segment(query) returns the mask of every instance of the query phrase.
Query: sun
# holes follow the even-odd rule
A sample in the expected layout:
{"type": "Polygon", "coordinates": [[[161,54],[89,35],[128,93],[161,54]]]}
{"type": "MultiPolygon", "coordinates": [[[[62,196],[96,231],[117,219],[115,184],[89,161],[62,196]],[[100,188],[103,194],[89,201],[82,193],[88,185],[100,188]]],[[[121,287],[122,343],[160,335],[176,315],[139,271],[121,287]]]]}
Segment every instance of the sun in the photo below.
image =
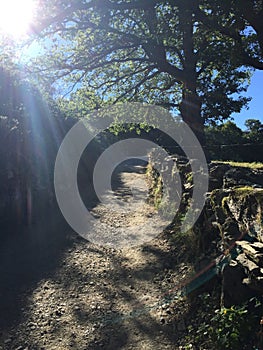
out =
{"type": "Polygon", "coordinates": [[[34,6],[35,0],[0,0],[0,35],[3,34],[8,35],[16,39],[20,38],[20,37],[24,36],[29,29],[30,25],[33,15],[34,10],[34,6]]]}

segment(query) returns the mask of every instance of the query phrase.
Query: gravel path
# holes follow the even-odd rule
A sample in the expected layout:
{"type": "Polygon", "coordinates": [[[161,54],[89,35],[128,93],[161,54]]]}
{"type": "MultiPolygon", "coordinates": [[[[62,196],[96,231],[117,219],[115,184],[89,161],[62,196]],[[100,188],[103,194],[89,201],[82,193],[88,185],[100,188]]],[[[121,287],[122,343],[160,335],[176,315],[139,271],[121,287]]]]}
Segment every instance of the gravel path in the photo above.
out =
{"type": "MultiPolygon", "coordinates": [[[[57,235],[58,222],[48,221],[48,234],[44,218],[42,226],[37,229],[33,227],[30,232],[23,232],[19,238],[9,238],[1,248],[0,264],[1,281],[0,298],[0,349],[33,350],[58,350],[135,349],[179,349],[178,339],[186,330],[184,321],[190,311],[187,300],[177,292],[191,272],[191,267],[177,262],[177,248],[172,248],[166,232],[161,234],[149,242],[139,246],[125,247],[121,249],[96,245],[80,237],[64,225],[64,235],[57,235]]],[[[145,203],[138,211],[136,202],[132,198],[129,188],[146,180],[143,167],[128,171],[122,171],[116,184],[114,194],[119,199],[129,203],[130,211],[116,212],[99,205],[93,207],[93,215],[106,224],[113,231],[121,227],[134,227],[155,216],[154,208],[145,203]]],[[[138,201],[146,195],[143,187],[137,186],[138,201]]]]}

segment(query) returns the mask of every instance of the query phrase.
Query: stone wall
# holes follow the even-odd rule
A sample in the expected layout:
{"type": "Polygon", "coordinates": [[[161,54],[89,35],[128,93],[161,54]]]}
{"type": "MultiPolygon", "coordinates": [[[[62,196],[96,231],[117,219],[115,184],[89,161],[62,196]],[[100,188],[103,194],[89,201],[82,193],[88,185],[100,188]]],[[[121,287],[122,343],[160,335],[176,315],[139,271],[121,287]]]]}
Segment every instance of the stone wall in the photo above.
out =
{"type": "MultiPolygon", "coordinates": [[[[209,168],[209,190],[203,211],[192,232],[197,236],[198,247],[196,261],[197,271],[204,262],[214,261],[220,278],[222,282],[225,306],[241,303],[251,296],[263,293],[263,218],[262,214],[263,208],[263,169],[256,169],[241,167],[234,167],[227,164],[217,163],[210,163],[209,168]]],[[[165,163],[157,165],[172,175],[176,168],[180,172],[182,187],[182,195],[179,214],[175,218],[173,225],[177,225],[179,220],[183,220],[193,189],[191,167],[184,157],[172,157],[174,161],[174,169],[165,169],[165,163]]],[[[150,160],[148,168],[148,174],[151,185],[150,193],[153,201],[158,206],[162,193],[161,179],[150,160]]]]}

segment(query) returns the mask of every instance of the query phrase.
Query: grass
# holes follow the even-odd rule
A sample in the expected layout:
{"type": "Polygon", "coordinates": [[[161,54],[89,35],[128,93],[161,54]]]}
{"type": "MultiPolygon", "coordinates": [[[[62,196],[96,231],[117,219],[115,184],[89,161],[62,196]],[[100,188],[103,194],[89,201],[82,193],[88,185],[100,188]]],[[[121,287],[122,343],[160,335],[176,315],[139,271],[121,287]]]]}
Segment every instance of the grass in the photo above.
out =
{"type": "Polygon", "coordinates": [[[232,189],[232,193],[233,192],[235,196],[241,197],[245,197],[249,195],[253,195],[254,196],[256,200],[260,201],[260,203],[262,202],[263,194],[263,190],[262,188],[258,188],[256,189],[250,186],[244,186],[242,187],[236,187],[232,189]]]}
{"type": "Polygon", "coordinates": [[[242,167],[254,169],[263,169],[263,163],[257,162],[250,162],[252,163],[247,162],[243,162],[225,161],[212,161],[212,163],[217,163],[228,164],[235,167],[242,167]]]}

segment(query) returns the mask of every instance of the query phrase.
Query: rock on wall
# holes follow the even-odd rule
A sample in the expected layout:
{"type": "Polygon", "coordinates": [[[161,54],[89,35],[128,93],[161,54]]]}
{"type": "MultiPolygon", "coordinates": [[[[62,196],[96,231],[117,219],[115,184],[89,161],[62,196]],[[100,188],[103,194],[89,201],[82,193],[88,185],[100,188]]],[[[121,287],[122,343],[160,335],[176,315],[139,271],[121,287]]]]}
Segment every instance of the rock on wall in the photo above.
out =
{"type": "MultiPolygon", "coordinates": [[[[202,259],[209,261],[220,261],[218,269],[219,273],[222,278],[225,306],[238,304],[257,293],[263,294],[263,218],[262,214],[263,208],[263,169],[257,169],[241,167],[233,167],[228,164],[213,163],[209,164],[209,190],[203,211],[193,230],[198,238],[199,260],[195,266],[202,266],[202,259]]],[[[174,167],[179,169],[182,185],[182,195],[179,215],[175,216],[174,226],[178,225],[178,220],[183,220],[193,188],[191,168],[186,159],[182,157],[172,157],[174,161],[174,167]]],[[[148,168],[148,174],[150,185],[150,194],[157,207],[162,193],[162,183],[154,164],[150,161],[148,168]]],[[[165,162],[157,166],[163,170],[173,173],[173,169],[165,169],[165,162]]]]}

